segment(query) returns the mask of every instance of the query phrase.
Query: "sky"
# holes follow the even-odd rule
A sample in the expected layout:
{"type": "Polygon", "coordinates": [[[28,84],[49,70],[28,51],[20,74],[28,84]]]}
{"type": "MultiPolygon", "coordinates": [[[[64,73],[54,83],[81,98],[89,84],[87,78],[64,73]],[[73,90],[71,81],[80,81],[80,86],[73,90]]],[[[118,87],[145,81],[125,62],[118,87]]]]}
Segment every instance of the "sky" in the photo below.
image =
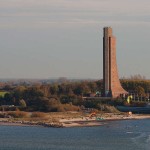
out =
{"type": "Polygon", "coordinates": [[[144,76],[148,79],[150,79],[150,71],[149,67],[150,61],[150,45],[149,47],[150,39],[150,0],[0,0],[0,78],[46,78],[44,79],[61,77],[76,78],[83,78],[102,79],[103,69],[103,44],[103,27],[110,26],[113,28],[113,33],[117,40],[117,57],[118,69],[120,78],[138,74],[144,76]]]}

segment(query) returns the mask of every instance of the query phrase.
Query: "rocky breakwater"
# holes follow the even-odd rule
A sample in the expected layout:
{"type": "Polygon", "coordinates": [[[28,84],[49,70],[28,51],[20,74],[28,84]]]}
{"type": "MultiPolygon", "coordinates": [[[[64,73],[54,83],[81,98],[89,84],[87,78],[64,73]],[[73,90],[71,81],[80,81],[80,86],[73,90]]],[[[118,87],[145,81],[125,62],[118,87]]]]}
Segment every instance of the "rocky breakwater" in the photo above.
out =
{"type": "Polygon", "coordinates": [[[22,121],[21,124],[27,125],[38,126],[49,127],[62,128],[63,126],[63,124],[59,122],[43,122],[29,121],[22,121]]]}
{"type": "Polygon", "coordinates": [[[0,123],[0,125],[9,125],[24,126],[38,126],[47,127],[62,128],[63,126],[63,124],[59,122],[41,122],[37,121],[39,122],[35,121],[22,121],[18,120],[20,121],[12,120],[1,120],[0,123]]]}

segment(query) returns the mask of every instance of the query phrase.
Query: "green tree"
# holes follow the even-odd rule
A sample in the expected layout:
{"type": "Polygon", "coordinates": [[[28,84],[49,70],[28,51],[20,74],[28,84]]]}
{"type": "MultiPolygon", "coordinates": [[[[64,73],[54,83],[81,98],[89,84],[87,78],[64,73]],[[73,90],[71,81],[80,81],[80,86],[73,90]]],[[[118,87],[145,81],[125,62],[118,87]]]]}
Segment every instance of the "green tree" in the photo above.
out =
{"type": "Polygon", "coordinates": [[[140,96],[145,96],[145,91],[143,87],[139,86],[137,86],[136,89],[137,94],[140,96]]]}
{"type": "Polygon", "coordinates": [[[19,99],[19,105],[23,108],[25,108],[27,106],[25,100],[21,99],[20,101],[19,99]]]}

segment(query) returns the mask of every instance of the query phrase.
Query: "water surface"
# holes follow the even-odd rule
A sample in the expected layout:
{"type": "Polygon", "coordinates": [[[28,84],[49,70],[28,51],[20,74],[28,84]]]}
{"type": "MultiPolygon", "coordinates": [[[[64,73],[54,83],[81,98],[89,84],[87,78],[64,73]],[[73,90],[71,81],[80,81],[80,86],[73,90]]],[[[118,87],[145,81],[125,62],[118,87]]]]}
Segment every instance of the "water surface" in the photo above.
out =
{"type": "Polygon", "coordinates": [[[97,127],[87,127],[65,128],[53,128],[33,127],[10,126],[0,126],[0,150],[135,150],[133,149],[140,150],[149,150],[150,144],[150,119],[144,120],[132,120],[118,121],[110,122],[106,125],[97,127]]]}

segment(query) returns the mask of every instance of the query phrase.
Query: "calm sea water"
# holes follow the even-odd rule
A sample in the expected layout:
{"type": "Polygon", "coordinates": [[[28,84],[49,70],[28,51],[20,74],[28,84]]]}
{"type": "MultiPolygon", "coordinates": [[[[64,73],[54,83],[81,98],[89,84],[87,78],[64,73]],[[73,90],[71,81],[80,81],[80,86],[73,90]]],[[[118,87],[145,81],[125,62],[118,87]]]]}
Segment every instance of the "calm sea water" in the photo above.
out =
{"type": "Polygon", "coordinates": [[[70,128],[52,128],[34,127],[30,127],[8,126],[0,126],[0,150],[135,150],[133,149],[140,150],[150,150],[150,120],[146,119],[147,120],[133,120],[119,121],[109,122],[106,125],[97,127],[92,127],[70,128]]]}

